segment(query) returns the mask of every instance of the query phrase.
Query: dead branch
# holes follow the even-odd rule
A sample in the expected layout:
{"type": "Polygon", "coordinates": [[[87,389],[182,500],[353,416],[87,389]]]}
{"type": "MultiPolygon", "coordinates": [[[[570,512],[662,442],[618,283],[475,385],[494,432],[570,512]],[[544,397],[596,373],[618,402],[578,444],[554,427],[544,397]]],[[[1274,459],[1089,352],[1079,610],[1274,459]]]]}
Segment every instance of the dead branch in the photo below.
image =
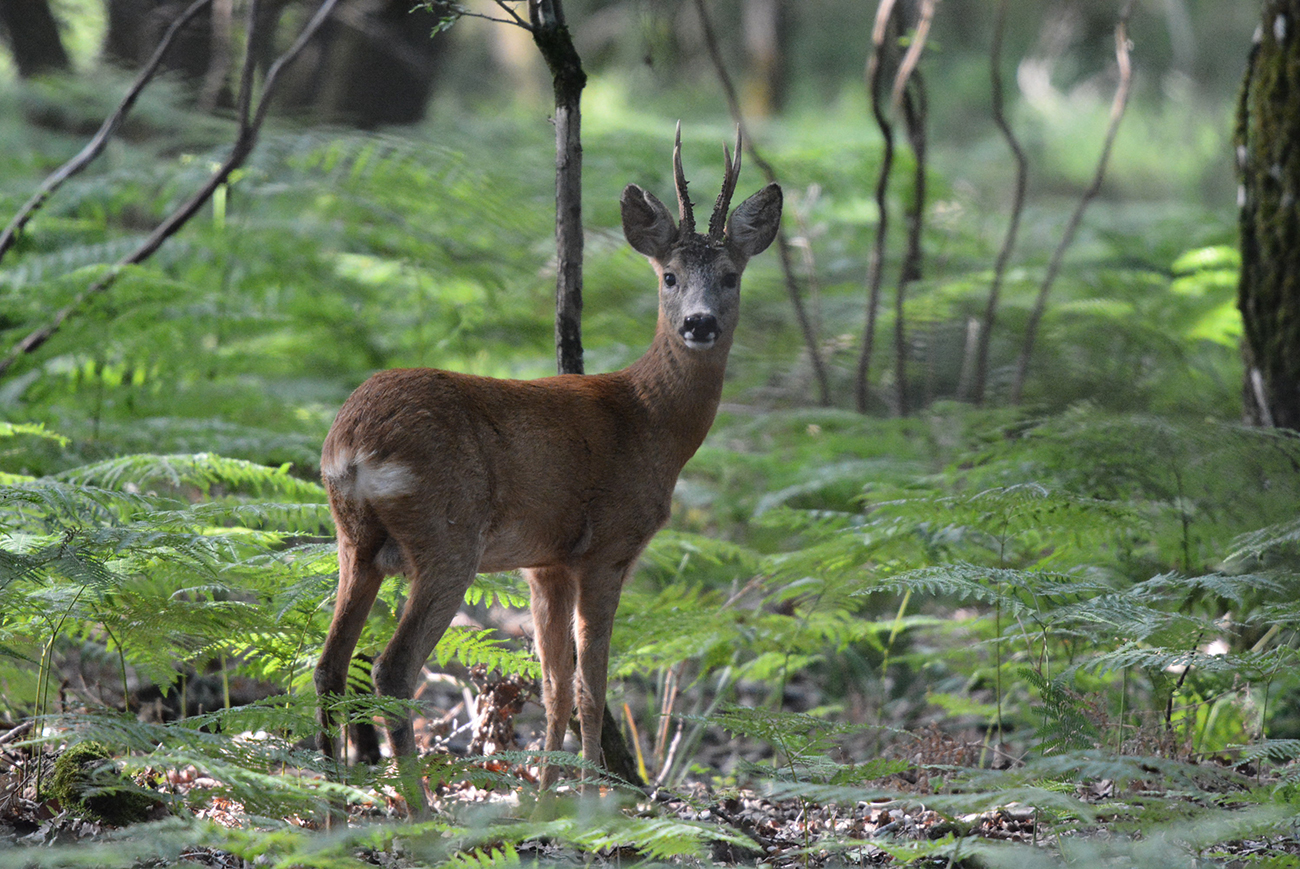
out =
{"type": "MultiPolygon", "coordinates": [[[[56,313],[48,324],[35,330],[17,344],[0,363],[0,376],[4,375],[18,359],[42,346],[66,321],[89,301],[107,291],[127,266],[141,263],[158,250],[163,243],[182,228],[226,181],[231,173],[245,162],[255,145],[283,69],[295,59],[329,16],[339,0],[325,0],[299,34],[296,41],[268,68],[255,111],[253,105],[255,59],[253,51],[246,49],[238,96],[238,129],[230,153],[201,189],[164,219],[136,249],[113,265],[107,274],[83,291],[68,305],[56,313]]],[[[259,0],[252,0],[248,12],[248,46],[254,45],[259,0]]]]}
{"type": "MultiPolygon", "coordinates": [[[[809,354],[810,362],[818,387],[819,405],[830,406],[829,380],[819,346],[819,338],[805,307],[803,297],[789,252],[790,243],[783,228],[778,228],[776,245],[788,295],[793,307],[809,354]]],[[[707,50],[725,96],[732,119],[740,129],[745,150],[770,184],[777,180],[774,168],[760,154],[746,128],[735,87],[723,61],[714,29],[703,0],[694,0],[707,50]]]]}
{"type": "Polygon", "coordinates": [[[214,0],[195,0],[172,23],[114,112],[106,119],[92,138],[80,152],[48,176],[33,195],[22,207],[0,235],[0,260],[13,245],[24,227],[55,191],[97,158],[132,108],[143,91],[156,75],[162,61],[180,30],[202,9],[211,4],[214,0]]]}
{"type": "Polygon", "coordinates": [[[991,112],[995,124],[1008,145],[1016,166],[1016,177],[1011,212],[1005,237],[997,257],[984,314],[977,336],[973,380],[970,387],[969,399],[977,406],[983,404],[987,382],[991,336],[995,323],[1001,287],[1017,237],[1026,199],[1028,172],[1028,161],[1005,116],[1004,91],[1001,70],[1001,53],[1004,34],[1008,0],[1001,0],[997,13],[990,55],[991,112]]]}
{"type": "Polygon", "coordinates": [[[1013,405],[1020,403],[1038,326],[1045,309],[1047,296],[1061,268],[1065,253],[1071,245],[1087,208],[1100,192],[1112,147],[1127,105],[1132,77],[1127,26],[1135,0],[1127,0],[1119,15],[1115,30],[1116,57],[1119,74],[1119,80],[1111,108],[1108,126],[1101,154],[1092,181],[1083,194],[1064,231],[1062,238],[1053,255],[1026,326],[1025,341],[1018,359],[1010,400],[1013,405]]]}

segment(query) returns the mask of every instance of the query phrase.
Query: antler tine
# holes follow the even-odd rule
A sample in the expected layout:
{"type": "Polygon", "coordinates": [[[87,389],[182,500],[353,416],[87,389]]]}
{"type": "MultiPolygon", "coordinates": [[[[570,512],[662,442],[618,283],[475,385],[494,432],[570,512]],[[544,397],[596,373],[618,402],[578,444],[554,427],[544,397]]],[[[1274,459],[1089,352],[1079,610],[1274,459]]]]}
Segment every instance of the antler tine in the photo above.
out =
{"type": "Polygon", "coordinates": [[[681,163],[681,124],[678,120],[676,131],[676,137],[673,155],[673,163],[675,184],[679,207],[680,225],[679,231],[683,233],[695,233],[695,223],[692,206],[687,189],[687,183],[681,163]]]}
{"type": "Polygon", "coordinates": [[[731,200],[740,174],[742,147],[740,126],[737,125],[734,157],[724,144],[724,154],[725,166],[723,183],[710,220],[709,231],[709,239],[719,242],[723,237],[731,200]]]}

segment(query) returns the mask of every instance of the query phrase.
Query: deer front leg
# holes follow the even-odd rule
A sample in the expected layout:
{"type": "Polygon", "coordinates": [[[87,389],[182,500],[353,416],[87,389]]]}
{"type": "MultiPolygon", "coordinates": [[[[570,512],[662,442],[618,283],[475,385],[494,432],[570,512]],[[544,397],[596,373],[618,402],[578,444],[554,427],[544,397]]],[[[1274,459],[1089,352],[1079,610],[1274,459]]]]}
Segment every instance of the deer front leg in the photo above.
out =
{"type": "MultiPolygon", "coordinates": [[[[529,584],[536,647],[542,673],[542,697],[546,718],[546,733],[544,749],[548,752],[561,750],[574,704],[574,685],[575,657],[573,631],[573,616],[577,590],[575,577],[565,568],[554,567],[525,570],[524,574],[529,584]]],[[[549,761],[543,764],[541,787],[545,791],[554,786],[559,774],[559,767],[549,761]]]]}
{"type": "Polygon", "coordinates": [[[583,575],[578,594],[576,630],[578,681],[578,704],[584,757],[589,763],[604,766],[601,738],[608,674],[609,650],[614,619],[627,567],[589,572],[583,575]]]}

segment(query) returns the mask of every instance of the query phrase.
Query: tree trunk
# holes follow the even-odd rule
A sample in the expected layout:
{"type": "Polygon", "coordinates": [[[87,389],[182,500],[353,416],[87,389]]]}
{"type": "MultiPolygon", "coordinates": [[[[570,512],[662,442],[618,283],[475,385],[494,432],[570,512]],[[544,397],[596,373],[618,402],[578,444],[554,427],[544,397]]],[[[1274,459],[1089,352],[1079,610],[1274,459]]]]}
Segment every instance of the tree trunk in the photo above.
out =
{"type": "Polygon", "coordinates": [[[1300,0],[1270,0],[1265,4],[1263,22],[1250,56],[1238,109],[1235,141],[1240,185],[1240,225],[1242,264],[1238,302],[1244,325],[1243,355],[1245,362],[1244,398],[1246,417],[1251,423],[1300,430],[1300,212],[1297,208],[1297,194],[1300,190],[1300,150],[1294,146],[1300,139],[1300,0]]]}
{"type": "Polygon", "coordinates": [[[45,73],[67,71],[70,65],[68,57],[62,44],[56,21],[50,9],[48,0],[0,0],[0,23],[7,36],[19,76],[25,78],[45,73]]]}
{"type": "Polygon", "coordinates": [[[529,0],[529,11],[533,38],[552,75],[555,100],[556,160],[556,237],[557,241],[556,334],[557,370],[561,373],[583,373],[583,354],[581,336],[583,239],[581,193],[582,154],[580,128],[580,100],[586,77],[565,21],[561,0],[529,0]]]}
{"type": "MultiPolygon", "coordinates": [[[[114,63],[128,69],[137,70],[146,63],[172,22],[179,18],[189,4],[189,0],[108,0],[106,5],[107,23],[104,46],[105,56],[114,63]]],[[[202,83],[212,65],[213,22],[211,13],[193,18],[177,35],[171,48],[163,59],[162,69],[180,74],[188,82],[196,87],[202,83]]]]}

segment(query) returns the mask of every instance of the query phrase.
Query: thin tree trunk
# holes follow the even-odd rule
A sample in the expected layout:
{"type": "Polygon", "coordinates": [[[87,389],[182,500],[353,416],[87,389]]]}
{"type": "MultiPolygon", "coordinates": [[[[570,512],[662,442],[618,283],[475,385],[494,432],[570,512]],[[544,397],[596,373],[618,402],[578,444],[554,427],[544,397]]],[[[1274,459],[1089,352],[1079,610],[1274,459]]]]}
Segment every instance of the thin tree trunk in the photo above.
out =
{"type": "Polygon", "coordinates": [[[907,136],[914,155],[913,201],[907,215],[908,236],[906,249],[897,284],[895,300],[895,351],[897,410],[898,416],[906,416],[910,413],[909,388],[907,373],[908,345],[906,335],[905,304],[906,290],[909,283],[920,279],[922,271],[922,243],[926,198],[927,139],[926,134],[927,105],[924,80],[918,72],[913,72],[908,86],[901,97],[907,136]]]}
{"type": "Polygon", "coordinates": [[[885,112],[881,93],[883,81],[884,54],[888,36],[893,30],[895,0],[882,0],[873,30],[873,50],[867,66],[866,78],[872,113],[883,139],[883,151],[875,191],[878,219],[875,239],[868,267],[866,316],[855,381],[855,405],[859,413],[866,413],[868,409],[870,365],[883,280],[883,268],[889,224],[887,194],[894,156],[893,128],[885,112]]]}
{"type": "Polygon", "coordinates": [[[46,73],[67,71],[70,67],[69,59],[63,46],[56,21],[51,11],[48,0],[0,0],[0,22],[8,35],[16,67],[21,78],[27,78],[46,73]]]}
{"type": "Polygon", "coordinates": [[[973,379],[969,393],[969,400],[978,406],[983,404],[987,387],[990,345],[1000,299],[1000,291],[1016,240],[1025,204],[1028,175],[1027,159],[1005,116],[1003,84],[1001,70],[1001,52],[1005,28],[1008,0],[1001,0],[998,8],[990,54],[991,111],[994,122],[1010,149],[1017,170],[1010,217],[1005,237],[997,258],[983,317],[978,326],[975,354],[973,379]]]}
{"type": "MultiPolygon", "coordinates": [[[[778,227],[776,246],[787,291],[805,342],[814,376],[818,386],[818,401],[821,406],[830,406],[830,393],[829,380],[819,346],[819,338],[805,307],[803,297],[789,252],[789,242],[783,229],[778,227]]],[[[706,47],[723,91],[733,120],[741,130],[743,146],[768,183],[777,182],[775,170],[760,154],[746,128],[735,86],[723,62],[713,26],[704,1],[696,0],[695,5],[700,21],[706,47]]]]}
{"type": "Polygon", "coordinates": [[[565,22],[561,0],[529,0],[529,14],[533,39],[551,71],[555,98],[556,160],[556,224],[557,268],[555,333],[558,372],[583,374],[583,354],[581,336],[583,243],[581,189],[582,156],[580,126],[580,98],[587,79],[565,22]]]}
{"type": "Polygon", "coordinates": [[[1131,71],[1127,25],[1136,0],[1128,0],[1120,13],[1115,32],[1116,55],[1119,72],[1119,82],[1112,104],[1109,123],[1102,150],[1092,181],[1081,197],[1064,231],[1062,238],[1054,252],[1026,326],[1025,340],[1018,361],[1010,398],[1012,405],[1020,404],[1039,323],[1044,313],[1047,297],[1062,266],[1065,253],[1071,245],[1087,208],[1100,192],[1112,147],[1127,105],[1131,82],[1131,71]]]}

